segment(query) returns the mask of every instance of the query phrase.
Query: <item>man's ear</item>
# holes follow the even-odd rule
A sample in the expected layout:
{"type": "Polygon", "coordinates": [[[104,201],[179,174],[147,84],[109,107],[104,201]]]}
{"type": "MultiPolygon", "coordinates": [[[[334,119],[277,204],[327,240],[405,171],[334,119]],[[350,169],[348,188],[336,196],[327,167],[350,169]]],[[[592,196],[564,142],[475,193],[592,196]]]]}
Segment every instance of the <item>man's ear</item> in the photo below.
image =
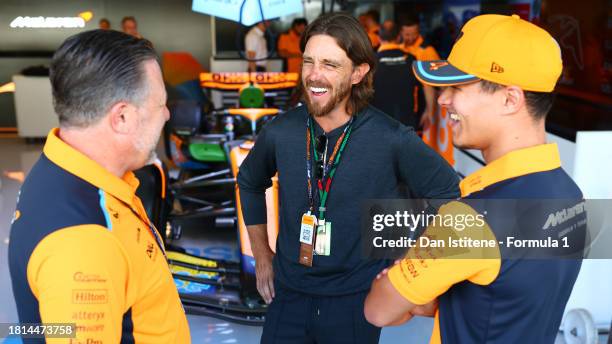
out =
{"type": "Polygon", "coordinates": [[[135,131],[138,119],[137,120],[137,115],[136,108],[132,105],[126,102],[118,102],[111,107],[109,115],[109,119],[111,127],[113,131],[122,134],[129,134],[135,131]]]}
{"type": "Polygon", "coordinates": [[[524,91],[520,88],[516,86],[508,86],[504,88],[502,95],[503,96],[502,100],[503,102],[502,106],[504,110],[504,114],[512,114],[518,112],[525,104],[525,100],[524,91]]]}
{"type": "Polygon", "coordinates": [[[351,77],[351,84],[354,85],[359,84],[363,79],[365,75],[369,72],[370,68],[369,64],[365,63],[362,63],[354,68],[351,77]]]}

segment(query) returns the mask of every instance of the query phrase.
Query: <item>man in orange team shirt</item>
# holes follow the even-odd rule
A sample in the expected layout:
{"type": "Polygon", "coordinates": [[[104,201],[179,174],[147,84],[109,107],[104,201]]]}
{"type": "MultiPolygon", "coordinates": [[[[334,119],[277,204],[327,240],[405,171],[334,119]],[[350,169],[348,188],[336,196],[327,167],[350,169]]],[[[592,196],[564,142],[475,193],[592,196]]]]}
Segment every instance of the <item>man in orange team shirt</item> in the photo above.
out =
{"type": "MultiPolygon", "coordinates": [[[[435,48],[425,41],[423,37],[420,34],[418,21],[412,19],[408,19],[400,23],[400,34],[402,38],[404,51],[413,55],[419,61],[441,60],[435,48]]],[[[426,104],[424,112],[421,118],[421,126],[426,127],[430,124],[434,123],[433,120],[435,105],[435,91],[433,87],[428,85],[424,85],[425,102],[426,104]]]]}
{"type": "Polygon", "coordinates": [[[302,55],[299,44],[301,36],[307,26],[307,22],[305,18],[297,18],[293,20],[290,30],[288,32],[281,35],[278,42],[278,52],[280,56],[284,58],[286,62],[285,67],[286,65],[285,71],[291,73],[299,73],[301,69],[302,55]]]}

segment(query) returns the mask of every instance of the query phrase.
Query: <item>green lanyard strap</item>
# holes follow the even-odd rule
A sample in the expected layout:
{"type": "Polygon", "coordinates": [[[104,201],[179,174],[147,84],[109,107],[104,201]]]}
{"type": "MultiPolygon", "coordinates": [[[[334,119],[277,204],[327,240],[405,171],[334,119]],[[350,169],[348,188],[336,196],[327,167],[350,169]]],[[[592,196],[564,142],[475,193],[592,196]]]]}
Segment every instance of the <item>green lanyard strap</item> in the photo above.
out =
{"type": "MultiPolygon", "coordinates": [[[[324,168],[323,177],[317,181],[317,187],[319,191],[320,200],[319,215],[319,220],[325,220],[326,203],[331,187],[332,182],[337,168],[340,162],[342,155],[352,131],[352,126],[354,117],[352,117],[342,134],[338,139],[328,162],[324,168]],[[325,172],[329,170],[329,174],[325,172]]],[[[307,137],[307,163],[308,191],[311,210],[313,210],[314,202],[312,191],[311,175],[310,152],[310,146],[313,145],[313,154],[315,161],[319,159],[315,147],[313,127],[310,116],[307,124],[308,126],[306,135],[307,137]]]]}

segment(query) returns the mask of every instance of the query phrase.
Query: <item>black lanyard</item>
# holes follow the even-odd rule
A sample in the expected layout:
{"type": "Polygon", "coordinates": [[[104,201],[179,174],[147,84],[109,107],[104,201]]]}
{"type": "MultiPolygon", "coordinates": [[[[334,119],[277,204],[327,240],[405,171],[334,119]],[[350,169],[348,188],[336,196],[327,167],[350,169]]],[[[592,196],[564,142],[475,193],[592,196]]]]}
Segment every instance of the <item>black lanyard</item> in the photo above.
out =
{"type": "MultiPolygon", "coordinates": [[[[332,154],[327,162],[323,167],[323,175],[321,179],[317,180],[317,185],[319,192],[320,199],[319,216],[320,221],[325,219],[326,203],[334,176],[342,155],[351,133],[354,116],[353,116],[343,131],[342,135],[338,139],[334,147],[332,154]]],[[[310,212],[314,211],[314,200],[312,184],[312,171],[311,150],[310,146],[312,145],[313,156],[316,161],[318,158],[314,141],[314,126],[310,115],[307,120],[306,141],[307,181],[310,212]]]]}
{"type": "Polygon", "coordinates": [[[158,233],[158,232],[146,214],[144,207],[141,201],[141,207],[136,207],[121,201],[123,203],[131,210],[133,214],[137,216],[139,220],[146,224],[149,228],[149,230],[155,239],[162,253],[166,256],[165,247],[164,249],[163,241],[158,233]],[[143,213],[140,212],[145,212],[143,213]]]}

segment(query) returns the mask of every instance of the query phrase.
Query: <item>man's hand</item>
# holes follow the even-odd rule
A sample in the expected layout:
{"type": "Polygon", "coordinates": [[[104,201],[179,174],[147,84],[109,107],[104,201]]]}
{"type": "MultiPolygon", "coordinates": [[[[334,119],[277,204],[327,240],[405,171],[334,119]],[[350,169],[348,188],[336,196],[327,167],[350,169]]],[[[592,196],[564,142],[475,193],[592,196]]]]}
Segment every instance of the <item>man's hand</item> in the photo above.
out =
{"type": "MultiPolygon", "coordinates": [[[[379,327],[400,325],[408,321],[415,315],[424,316],[434,316],[438,305],[436,299],[425,305],[418,305],[414,304],[399,294],[391,284],[387,275],[390,267],[383,270],[376,276],[371,289],[365,301],[364,308],[364,313],[367,320],[372,324],[379,327]]],[[[396,260],[394,265],[400,263],[400,260],[396,260]]]]}
{"type": "Polygon", "coordinates": [[[436,299],[425,305],[417,305],[409,311],[404,314],[394,321],[385,326],[398,326],[403,324],[411,320],[415,316],[434,317],[436,312],[438,308],[438,300],[436,299]]]}
{"type": "MultiPolygon", "coordinates": [[[[379,273],[377,274],[376,279],[377,280],[387,275],[388,271],[389,271],[390,267],[388,267],[384,269],[379,273]]],[[[393,265],[397,265],[400,261],[399,259],[397,260],[395,260],[393,265]]]]}
{"type": "Polygon", "coordinates": [[[425,98],[425,109],[420,121],[420,124],[424,130],[429,126],[434,124],[434,114],[436,98],[436,90],[431,86],[427,85],[423,85],[423,89],[425,98]]]}
{"type": "Polygon", "coordinates": [[[255,266],[256,272],[257,289],[259,293],[267,304],[271,303],[275,295],[273,279],[274,279],[274,274],[273,270],[272,261],[274,254],[270,249],[268,252],[263,252],[257,257],[255,266]]]}
{"type": "MultiPolygon", "coordinates": [[[[438,308],[438,301],[439,300],[435,299],[428,304],[422,305],[416,305],[413,309],[409,311],[410,317],[404,321],[402,323],[408,320],[413,316],[434,317],[436,312],[438,308]]],[[[377,274],[376,279],[377,280],[387,275],[390,268],[395,265],[399,264],[402,261],[398,259],[399,260],[395,260],[393,265],[384,269],[379,273],[377,274]]]]}
{"type": "Polygon", "coordinates": [[[434,317],[436,312],[438,308],[438,299],[434,299],[434,300],[424,305],[418,305],[409,312],[414,316],[434,317]]]}
{"type": "Polygon", "coordinates": [[[420,125],[423,129],[424,130],[434,123],[433,118],[433,111],[428,107],[427,106],[423,113],[420,120],[420,125]]]}
{"type": "Polygon", "coordinates": [[[274,280],[274,275],[272,261],[274,254],[268,243],[267,226],[266,224],[259,224],[247,226],[247,230],[254,258],[255,258],[256,282],[258,291],[266,303],[270,304],[275,296],[273,278],[274,280]]]}

